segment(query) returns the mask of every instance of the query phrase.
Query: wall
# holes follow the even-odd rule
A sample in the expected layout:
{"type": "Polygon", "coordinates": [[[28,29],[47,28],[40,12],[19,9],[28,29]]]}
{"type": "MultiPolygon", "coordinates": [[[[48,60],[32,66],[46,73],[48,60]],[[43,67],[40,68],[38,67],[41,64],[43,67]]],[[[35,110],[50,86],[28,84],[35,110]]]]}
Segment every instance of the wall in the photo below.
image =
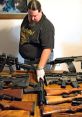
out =
{"type": "MultiPolygon", "coordinates": [[[[82,11],[81,13],[82,9],[82,0],[47,0],[43,1],[45,0],[40,0],[42,3],[42,5],[44,12],[47,16],[53,23],[55,27],[55,45],[54,54],[54,58],[58,57],[67,56],[78,56],[82,55],[82,11]]],[[[77,64],[75,61],[76,69],[78,65],[78,69],[80,69],[80,65],[79,61],[77,64]]],[[[63,65],[62,64],[60,68],[60,65],[59,65],[55,68],[60,69],[61,69],[63,65]]],[[[63,69],[66,69],[66,66],[64,65],[65,68],[63,69]]]]}
{"type": "Polygon", "coordinates": [[[5,53],[10,54],[14,56],[18,56],[20,61],[24,62],[23,61],[23,59],[19,54],[18,50],[20,35],[20,27],[22,20],[21,19],[19,20],[12,20],[8,19],[10,20],[3,19],[5,20],[0,20],[0,28],[1,26],[0,31],[0,53],[5,53]]]}
{"type": "MultiPolygon", "coordinates": [[[[82,51],[81,53],[82,47],[82,12],[81,14],[82,8],[82,0],[40,0],[41,4],[42,2],[42,7],[43,11],[50,20],[51,20],[55,27],[55,45],[54,54],[54,58],[58,57],[69,56],[78,56],[82,55],[82,51]]],[[[0,20],[0,52],[4,52],[12,54],[19,57],[20,61],[24,61],[23,60],[20,56],[18,52],[18,45],[20,34],[20,25],[22,21],[23,20],[0,20]]],[[[60,69],[60,66],[57,66],[58,69],[60,69]]]]}

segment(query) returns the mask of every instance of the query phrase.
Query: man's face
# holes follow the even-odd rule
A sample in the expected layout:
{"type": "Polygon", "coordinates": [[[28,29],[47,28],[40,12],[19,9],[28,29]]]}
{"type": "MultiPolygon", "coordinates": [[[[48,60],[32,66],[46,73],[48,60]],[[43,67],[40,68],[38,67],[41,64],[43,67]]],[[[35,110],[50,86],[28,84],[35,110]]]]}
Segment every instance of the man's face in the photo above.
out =
{"type": "Polygon", "coordinates": [[[30,10],[29,8],[28,13],[28,18],[30,23],[33,22],[37,23],[38,22],[39,22],[42,16],[42,12],[40,10],[40,12],[37,10],[30,10]]]}

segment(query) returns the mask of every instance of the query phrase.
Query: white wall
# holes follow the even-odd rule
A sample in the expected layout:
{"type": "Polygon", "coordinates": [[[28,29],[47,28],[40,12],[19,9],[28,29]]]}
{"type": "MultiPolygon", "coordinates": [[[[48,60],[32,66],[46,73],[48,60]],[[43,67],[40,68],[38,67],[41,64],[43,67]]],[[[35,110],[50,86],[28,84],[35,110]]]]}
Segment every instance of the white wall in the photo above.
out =
{"type": "Polygon", "coordinates": [[[8,19],[10,20],[0,20],[0,28],[1,26],[0,31],[0,53],[3,53],[1,52],[9,54],[16,56],[18,56],[20,61],[24,62],[23,61],[23,59],[19,54],[18,48],[19,44],[20,34],[20,27],[22,20],[12,20],[8,19]]]}
{"type": "MultiPolygon", "coordinates": [[[[82,0],[40,0],[42,4],[43,10],[44,12],[47,16],[53,23],[55,27],[55,45],[54,54],[54,58],[58,57],[67,56],[75,56],[79,55],[78,56],[82,55],[82,11],[81,13],[82,9],[82,0]]],[[[79,62],[77,63],[75,63],[77,69],[77,65],[78,65],[78,69],[80,69],[80,67],[79,62]]],[[[58,69],[62,68],[62,64],[61,67],[58,65],[57,68],[58,69]]],[[[63,69],[66,69],[66,67],[64,66],[65,68],[63,69]]]]}
{"type": "MultiPolygon", "coordinates": [[[[82,55],[82,12],[81,14],[82,8],[82,0],[38,0],[42,3],[42,7],[43,11],[50,20],[51,20],[55,27],[55,45],[54,54],[54,58],[58,57],[69,56],[77,56],[82,55]]],[[[23,20],[0,20],[0,52],[5,52],[19,56],[20,59],[21,61],[23,60],[19,55],[18,52],[18,45],[20,34],[20,25],[22,21],[23,20]]]]}
{"type": "Polygon", "coordinates": [[[47,16],[53,23],[55,27],[55,33],[56,31],[55,38],[56,42],[55,43],[55,56],[59,57],[62,56],[66,56],[70,55],[69,56],[73,54],[74,55],[81,55],[81,51],[78,50],[82,49],[81,43],[82,41],[81,37],[82,33],[82,19],[81,21],[82,17],[82,12],[81,14],[82,8],[82,4],[81,0],[53,0],[55,1],[51,0],[40,0],[43,4],[43,8],[44,12],[47,16]]]}

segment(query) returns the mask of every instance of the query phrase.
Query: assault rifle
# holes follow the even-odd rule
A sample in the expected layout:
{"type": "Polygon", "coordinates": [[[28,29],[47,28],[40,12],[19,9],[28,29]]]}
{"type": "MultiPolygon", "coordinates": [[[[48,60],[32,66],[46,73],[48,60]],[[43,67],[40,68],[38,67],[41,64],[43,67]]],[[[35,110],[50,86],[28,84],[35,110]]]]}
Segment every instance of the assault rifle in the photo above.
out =
{"type": "Polygon", "coordinates": [[[31,64],[19,63],[17,64],[21,70],[21,68],[28,71],[35,71],[37,69],[31,64]]]}
{"type": "Polygon", "coordinates": [[[65,88],[67,84],[69,84],[73,86],[75,88],[79,87],[79,85],[77,84],[82,83],[82,72],[72,73],[68,72],[64,72],[62,73],[56,73],[46,74],[45,77],[47,85],[50,84],[57,84],[61,85],[62,88],[65,88]]]}
{"type": "Polygon", "coordinates": [[[31,63],[26,64],[22,63],[21,64],[18,60],[18,57],[15,57],[11,55],[7,55],[4,53],[3,52],[1,56],[0,54],[0,72],[2,72],[6,64],[7,68],[8,66],[11,74],[12,73],[14,72],[13,65],[14,65],[16,70],[20,70],[21,68],[25,70],[32,71],[33,70],[34,72],[35,68],[31,63]]]}
{"type": "Polygon", "coordinates": [[[76,72],[76,69],[73,63],[75,60],[76,62],[79,61],[81,62],[81,70],[82,68],[82,56],[71,56],[73,57],[68,57],[56,58],[55,60],[48,62],[48,64],[53,65],[54,68],[56,64],[66,63],[68,66],[69,73],[70,72],[76,72]]]}
{"type": "Polygon", "coordinates": [[[19,69],[18,62],[18,58],[16,57],[11,56],[13,55],[7,55],[4,53],[3,52],[1,56],[0,54],[0,72],[2,72],[6,64],[9,68],[10,72],[10,73],[14,72],[13,65],[15,65],[16,69],[19,69]]]}
{"type": "Polygon", "coordinates": [[[27,82],[28,78],[28,75],[24,75],[26,76],[21,77],[23,76],[19,77],[12,77],[4,76],[0,76],[0,89],[7,88],[24,88],[28,86],[29,84],[29,82],[27,82]]]}
{"type": "Polygon", "coordinates": [[[34,111],[34,107],[35,103],[31,101],[27,102],[29,101],[11,101],[4,100],[0,101],[0,110],[9,110],[7,109],[11,110],[9,109],[13,110],[17,109],[16,110],[18,109],[19,110],[24,110],[32,112],[34,111]]]}
{"type": "Polygon", "coordinates": [[[22,99],[23,93],[23,89],[13,89],[7,88],[9,89],[4,89],[0,90],[0,100],[4,99],[14,101],[12,100],[20,101],[22,99]]]}
{"type": "Polygon", "coordinates": [[[27,75],[26,75],[22,77],[18,76],[19,77],[6,77],[8,76],[4,77],[6,76],[0,77],[0,89],[10,88],[19,89],[17,88],[22,88],[23,89],[28,87],[29,86],[33,87],[34,89],[37,85],[37,83],[33,83],[29,81],[27,75]]]}
{"type": "Polygon", "coordinates": [[[78,98],[82,98],[82,95],[78,94],[78,95],[64,98],[65,97],[59,96],[45,96],[46,102],[48,104],[57,104],[69,102],[72,102],[73,99],[78,98]]]}

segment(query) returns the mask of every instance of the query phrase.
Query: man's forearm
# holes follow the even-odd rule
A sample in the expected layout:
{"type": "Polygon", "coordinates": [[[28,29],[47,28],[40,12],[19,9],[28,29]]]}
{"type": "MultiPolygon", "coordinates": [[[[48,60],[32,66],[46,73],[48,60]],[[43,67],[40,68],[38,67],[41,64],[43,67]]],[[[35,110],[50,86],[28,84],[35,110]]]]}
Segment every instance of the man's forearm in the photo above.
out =
{"type": "Polygon", "coordinates": [[[48,49],[44,49],[41,55],[40,61],[38,65],[38,68],[44,68],[48,60],[51,53],[51,49],[49,47],[48,49]]]}

